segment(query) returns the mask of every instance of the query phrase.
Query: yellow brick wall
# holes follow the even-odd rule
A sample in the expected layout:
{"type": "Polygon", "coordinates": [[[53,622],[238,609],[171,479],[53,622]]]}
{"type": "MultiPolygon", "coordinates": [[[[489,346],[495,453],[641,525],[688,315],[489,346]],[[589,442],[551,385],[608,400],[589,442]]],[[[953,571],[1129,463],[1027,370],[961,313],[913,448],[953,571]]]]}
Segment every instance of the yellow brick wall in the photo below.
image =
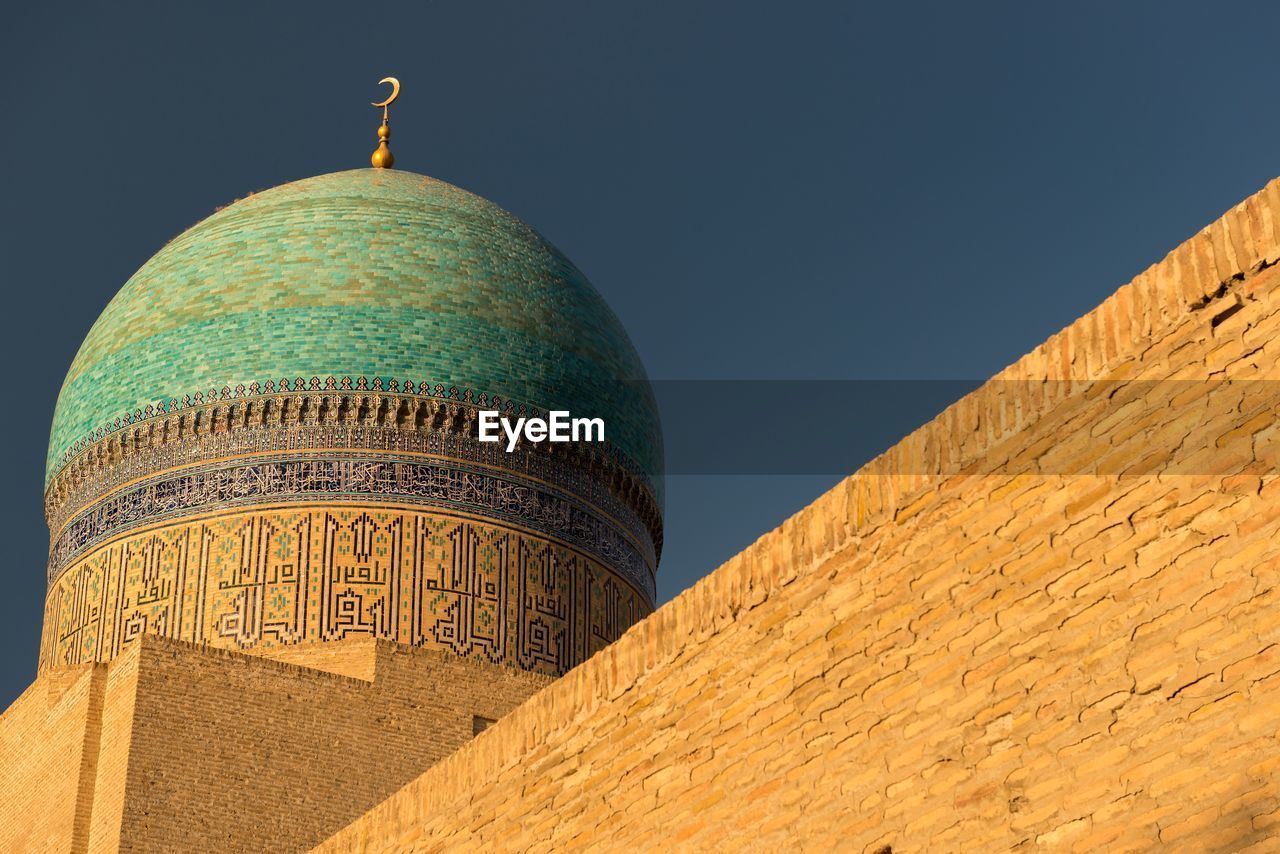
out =
{"type": "Polygon", "coordinates": [[[67,768],[78,769],[85,758],[85,734],[95,695],[102,693],[91,664],[66,669],[31,686],[0,716],[0,836],[0,851],[66,850],[74,834],[85,834],[93,792],[83,799],[78,773],[67,773],[67,768]],[[42,817],[38,823],[29,820],[34,814],[42,817]]]}
{"type": "Polygon", "coordinates": [[[316,652],[339,666],[374,652],[372,681],[144,636],[138,658],[128,774],[119,838],[136,850],[260,851],[304,849],[318,842],[473,737],[474,716],[497,719],[551,679],[542,675],[464,660],[450,654],[365,639],[316,645],[316,652]],[[354,646],[351,655],[339,656],[338,647],[354,646]]]}
{"type": "Polygon", "coordinates": [[[1272,182],[1082,318],[883,455],[330,840],[324,851],[562,849],[574,846],[847,850],[939,851],[1045,847],[1056,850],[1275,850],[1280,844],[1280,484],[1276,474],[1280,320],[1280,205],[1280,184],[1272,182]]]}
{"type": "Polygon", "coordinates": [[[350,638],[340,643],[321,642],[298,644],[264,650],[255,650],[255,654],[274,660],[372,682],[375,678],[379,644],[377,639],[368,636],[350,638]]]}
{"type": "MultiPolygon", "coordinates": [[[[139,674],[139,651],[124,656],[108,667],[97,665],[98,672],[106,670],[100,725],[96,734],[90,728],[86,734],[86,742],[98,745],[98,756],[91,769],[84,770],[92,776],[92,814],[87,848],[73,847],[72,851],[109,852],[120,848],[121,821],[126,800],[130,769],[130,754],[135,726],[135,698],[139,674]]],[[[81,787],[87,786],[88,780],[82,778],[81,787]]]]}
{"type": "Polygon", "coordinates": [[[60,851],[173,850],[243,852],[306,850],[474,737],[475,717],[496,720],[552,680],[549,676],[465,660],[451,654],[366,638],[291,647],[276,653],[290,662],[212,649],[145,635],[109,664],[82,665],[45,672],[0,718],[0,851],[60,851]]]}

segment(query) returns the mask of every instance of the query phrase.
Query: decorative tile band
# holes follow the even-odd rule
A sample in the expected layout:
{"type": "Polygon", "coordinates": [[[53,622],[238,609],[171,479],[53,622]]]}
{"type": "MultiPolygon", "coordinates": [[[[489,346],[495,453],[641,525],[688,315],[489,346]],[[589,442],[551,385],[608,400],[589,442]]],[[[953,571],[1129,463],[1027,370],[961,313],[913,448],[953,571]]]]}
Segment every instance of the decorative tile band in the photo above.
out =
{"type": "MultiPolygon", "coordinates": [[[[295,417],[305,420],[327,415],[349,424],[389,422],[387,426],[438,418],[441,405],[455,404],[465,410],[491,409],[517,415],[546,415],[538,407],[509,400],[499,395],[452,386],[383,378],[314,376],[307,380],[301,377],[214,388],[155,403],[124,413],[71,443],[54,463],[47,491],[54,491],[54,484],[66,468],[82,457],[92,457],[94,448],[111,437],[151,427],[158,420],[185,413],[194,420],[202,409],[207,413],[240,402],[242,416],[253,417],[251,404],[257,408],[257,416],[266,420],[287,418],[286,401],[299,401],[295,417]],[[421,407],[430,407],[430,413],[418,413],[421,407]]],[[[661,472],[648,471],[611,443],[604,443],[598,451],[638,476],[650,480],[661,472]]],[[[470,424],[474,422],[474,414],[461,416],[470,424]]]]}
{"type": "Polygon", "coordinates": [[[158,527],[102,545],[72,564],[51,586],[47,598],[39,668],[112,659],[142,633],[244,651],[363,635],[447,651],[460,656],[559,675],[596,653],[653,610],[646,598],[607,567],[576,550],[505,526],[453,513],[362,505],[230,511],[158,527]]]}
{"type": "Polygon", "coordinates": [[[548,482],[619,518],[635,514],[646,530],[656,555],[660,554],[662,538],[660,480],[638,467],[609,442],[567,445],[524,445],[511,454],[494,444],[476,441],[474,423],[480,408],[496,408],[505,412],[537,414],[535,410],[481,394],[436,388],[446,398],[367,391],[343,391],[343,386],[382,386],[382,382],[331,378],[294,384],[311,390],[303,393],[267,394],[277,386],[225,389],[215,402],[205,403],[202,396],[173,403],[172,411],[139,412],[139,418],[103,435],[60,468],[45,494],[46,517],[55,540],[70,518],[122,486],[173,468],[233,457],[278,452],[309,452],[314,450],[363,449],[374,452],[416,453],[462,460],[548,482]]]}
{"type": "Polygon", "coordinates": [[[368,501],[414,504],[462,512],[535,531],[578,548],[615,570],[644,596],[651,608],[655,595],[656,554],[646,532],[634,512],[613,520],[569,493],[518,476],[447,461],[387,457],[371,459],[367,454],[309,455],[305,458],[290,457],[208,464],[157,476],[116,492],[71,519],[51,545],[48,583],[55,584],[66,568],[93,547],[128,531],[178,518],[227,509],[285,502],[331,502],[368,501]]]}

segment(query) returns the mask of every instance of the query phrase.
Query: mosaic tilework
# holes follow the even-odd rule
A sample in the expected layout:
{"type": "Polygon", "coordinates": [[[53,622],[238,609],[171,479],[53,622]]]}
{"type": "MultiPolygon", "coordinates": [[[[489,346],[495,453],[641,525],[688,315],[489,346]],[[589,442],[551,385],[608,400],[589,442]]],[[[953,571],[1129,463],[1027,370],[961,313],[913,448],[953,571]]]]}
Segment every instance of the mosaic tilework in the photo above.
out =
{"type": "Polygon", "coordinates": [[[198,392],[291,377],[343,375],[481,389],[543,409],[557,408],[606,419],[608,437],[648,472],[660,472],[662,449],[656,409],[641,363],[620,323],[582,274],[535,231],[491,203],[442,182],[407,172],[366,169],[326,175],[278,187],[228,206],[174,239],[142,267],[113,299],[86,338],[64,382],[52,429],[47,477],[55,475],[68,448],[100,427],[198,392]]]}
{"type": "Polygon", "coordinates": [[[652,603],[655,596],[656,557],[646,533],[632,515],[629,526],[609,518],[570,494],[504,473],[436,460],[383,458],[327,453],[298,458],[239,460],[184,469],[176,473],[158,476],[119,491],[72,519],[55,539],[50,552],[49,581],[52,586],[71,563],[99,543],[130,530],[175,517],[211,510],[284,502],[349,501],[395,501],[467,512],[533,529],[571,544],[615,570],[652,603]]]}
{"type": "Polygon", "coordinates": [[[109,660],[143,633],[241,650],[367,635],[557,675],[586,659],[652,610],[640,593],[600,563],[571,548],[500,525],[452,514],[357,505],[270,509],[223,513],[142,531],[96,549],[69,568],[48,592],[40,664],[42,671],[54,665],[109,660]]]}
{"type": "Polygon", "coordinates": [[[45,515],[55,539],[70,513],[81,511],[113,488],[160,471],[205,461],[273,451],[324,449],[364,449],[377,452],[422,453],[464,459],[562,485],[613,515],[619,502],[638,514],[657,548],[661,542],[660,478],[648,475],[608,441],[551,445],[520,442],[512,452],[499,443],[480,443],[474,433],[480,409],[498,409],[512,415],[539,414],[536,410],[483,394],[393,381],[385,388],[378,379],[317,378],[280,383],[296,390],[278,394],[275,382],[212,392],[207,404],[202,394],[173,403],[167,412],[145,411],[141,418],[92,435],[90,444],[77,444],[45,492],[45,515]]]}

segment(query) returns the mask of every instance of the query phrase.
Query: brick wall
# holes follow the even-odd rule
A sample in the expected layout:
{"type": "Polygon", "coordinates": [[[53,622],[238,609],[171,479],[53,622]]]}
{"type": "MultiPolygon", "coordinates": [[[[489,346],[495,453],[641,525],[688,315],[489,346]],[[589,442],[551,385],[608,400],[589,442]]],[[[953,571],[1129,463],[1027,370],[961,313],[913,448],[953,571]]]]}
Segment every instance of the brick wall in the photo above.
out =
{"type": "Polygon", "coordinates": [[[1276,476],[1280,317],[1280,183],[1272,182],[1080,319],[785,523],[333,838],[323,850],[559,849],[573,845],[785,848],[864,851],[993,850],[1033,845],[1060,850],[1274,850],[1280,831],[1280,481],[1276,476]]]}
{"type": "MultiPolygon", "coordinates": [[[[133,850],[164,850],[178,843],[184,850],[229,851],[299,850],[315,844],[473,737],[473,717],[498,718],[551,679],[509,668],[478,664],[439,651],[413,649],[382,641],[355,641],[351,646],[377,652],[372,682],[302,667],[147,638],[139,659],[126,791],[120,837],[133,850]]],[[[348,646],[339,641],[318,646],[348,646]]]]}
{"type": "Polygon", "coordinates": [[[146,635],[112,663],[58,669],[44,674],[0,719],[0,850],[112,851],[116,850],[297,851],[314,845],[473,737],[476,716],[495,720],[550,681],[550,677],[366,638],[295,647],[279,654],[295,663],[211,649],[146,635]]]}
{"type": "Polygon", "coordinates": [[[354,636],[340,643],[322,642],[296,644],[253,651],[257,655],[274,660],[303,666],[309,668],[347,676],[371,682],[375,679],[379,644],[375,638],[354,636]]]}
{"type": "Polygon", "coordinates": [[[131,654],[108,666],[96,665],[97,673],[106,670],[99,725],[95,733],[90,719],[85,743],[98,745],[98,756],[90,765],[81,765],[82,789],[92,780],[92,812],[87,847],[81,847],[79,837],[74,840],[70,851],[115,851],[119,846],[121,825],[129,779],[130,752],[135,726],[135,703],[139,674],[140,654],[131,654]]]}
{"type": "Polygon", "coordinates": [[[48,851],[61,839],[63,847],[86,824],[91,800],[82,798],[79,774],[65,772],[67,768],[78,768],[84,759],[84,736],[95,694],[101,693],[92,664],[66,669],[29,687],[0,717],[0,848],[4,851],[48,851]],[[29,821],[32,815],[41,815],[40,823],[29,821]]]}

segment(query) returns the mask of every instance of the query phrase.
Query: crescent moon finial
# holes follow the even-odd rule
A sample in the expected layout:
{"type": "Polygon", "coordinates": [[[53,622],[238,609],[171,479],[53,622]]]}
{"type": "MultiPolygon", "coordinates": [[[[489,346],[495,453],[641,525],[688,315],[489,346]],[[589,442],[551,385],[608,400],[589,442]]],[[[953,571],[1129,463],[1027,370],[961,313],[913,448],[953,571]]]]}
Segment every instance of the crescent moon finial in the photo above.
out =
{"type": "Polygon", "coordinates": [[[400,91],[400,83],[397,78],[389,76],[379,80],[379,84],[391,83],[392,89],[390,96],[381,102],[371,102],[372,106],[381,107],[383,111],[382,125],[378,128],[379,146],[370,159],[374,168],[391,168],[394,163],[394,158],[389,148],[388,142],[390,137],[389,118],[389,105],[398,98],[400,91]]]}
{"type": "Polygon", "coordinates": [[[400,82],[394,77],[388,76],[379,81],[379,85],[389,83],[392,85],[392,91],[389,97],[383,101],[379,102],[371,102],[371,106],[386,108],[397,99],[400,91],[400,82]]]}

